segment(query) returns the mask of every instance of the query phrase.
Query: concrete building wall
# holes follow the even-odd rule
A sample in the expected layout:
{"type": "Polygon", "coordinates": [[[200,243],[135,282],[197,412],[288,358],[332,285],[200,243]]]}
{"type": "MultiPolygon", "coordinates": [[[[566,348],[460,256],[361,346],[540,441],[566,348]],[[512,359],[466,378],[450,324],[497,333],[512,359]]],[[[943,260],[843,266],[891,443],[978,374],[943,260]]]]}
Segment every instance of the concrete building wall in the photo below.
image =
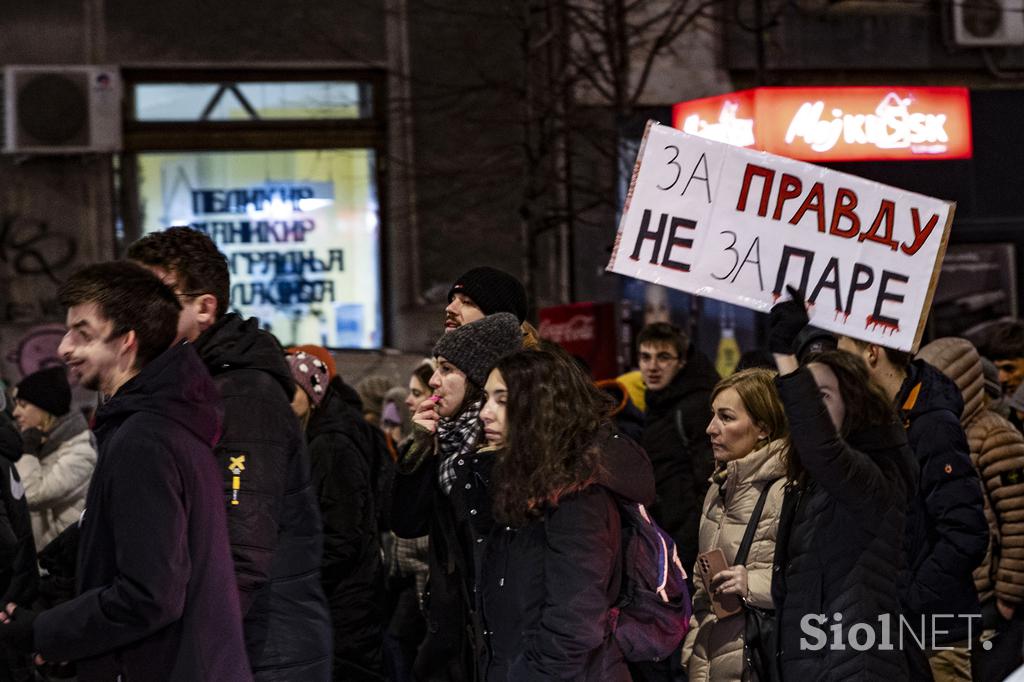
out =
{"type": "MultiPolygon", "coordinates": [[[[420,3],[413,0],[296,0],[142,3],[125,0],[58,0],[42,3],[9,3],[0,19],[0,64],[112,64],[125,68],[294,68],[323,66],[379,69],[388,76],[387,153],[381,161],[387,185],[381,187],[390,345],[418,354],[428,352],[441,328],[440,315],[452,279],[474,265],[493,265],[536,282],[540,305],[559,302],[555,232],[539,240],[531,272],[524,251],[524,179],[530,171],[523,149],[524,65],[521,23],[512,3],[469,3],[453,0],[420,3]]],[[[0,158],[0,351],[5,359],[0,374],[16,379],[20,372],[11,357],[30,328],[62,321],[53,301],[57,284],[79,265],[117,256],[118,181],[131,182],[117,176],[118,158],[110,155],[15,157],[6,154],[0,158]]],[[[688,37],[665,56],[645,93],[644,104],[660,104],[730,89],[715,66],[718,54],[713,32],[688,37]]],[[[618,281],[602,271],[615,230],[614,211],[602,209],[578,224],[576,261],[573,265],[579,300],[611,300],[617,296],[618,281]]],[[[587,160],[578,172],[612,188],[616,174],[605,159],[587,160]]]]}

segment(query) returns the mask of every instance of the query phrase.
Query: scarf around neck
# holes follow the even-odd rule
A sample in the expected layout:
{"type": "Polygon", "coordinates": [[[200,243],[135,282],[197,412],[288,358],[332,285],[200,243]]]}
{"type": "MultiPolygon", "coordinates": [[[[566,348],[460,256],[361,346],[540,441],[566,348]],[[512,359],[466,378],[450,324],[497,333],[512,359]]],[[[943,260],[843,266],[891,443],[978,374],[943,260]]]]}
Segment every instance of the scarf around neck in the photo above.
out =
{"type": "Polygon", "coordinates": [[[474,453],[481,431],[479,415],[483,400],[477,400],[470,404],[458,415],[452,418],[443,418],[439,420],[437,429],[439,458],[438,481],[446,495],[450,493],[455,475],[455,461],[458,457],[474,453]]]}

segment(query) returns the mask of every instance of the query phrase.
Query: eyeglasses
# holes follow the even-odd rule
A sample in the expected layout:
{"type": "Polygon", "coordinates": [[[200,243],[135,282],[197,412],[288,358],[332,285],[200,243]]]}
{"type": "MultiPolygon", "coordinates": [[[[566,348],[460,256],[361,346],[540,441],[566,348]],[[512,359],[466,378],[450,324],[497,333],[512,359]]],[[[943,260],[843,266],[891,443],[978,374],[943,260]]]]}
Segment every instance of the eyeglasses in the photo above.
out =
{"type": "Polygon", "coordinates": [[[642,351],[639,355],[640,363],[644,364],[655,363],[660,365],[664,365],[679,359],[679,356],[663,352],[653,355],[642,351]]]}

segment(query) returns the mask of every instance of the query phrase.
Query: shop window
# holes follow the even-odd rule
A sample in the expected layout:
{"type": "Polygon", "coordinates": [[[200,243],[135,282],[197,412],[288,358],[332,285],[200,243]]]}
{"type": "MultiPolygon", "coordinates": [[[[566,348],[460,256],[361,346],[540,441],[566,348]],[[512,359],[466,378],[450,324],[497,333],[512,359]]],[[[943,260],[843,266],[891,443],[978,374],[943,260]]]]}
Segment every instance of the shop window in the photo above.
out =
{"type": "Polygon", "coordinates": [[[378,198],[381,177],[379,162],[384,149],[383,76],[373,72],[180,71],[126,70],[128,98],[125,121],[126,154],[120,167],[124,242],[176,224],[206,232],[227,257],[231,274],[231,308],[246,317],[255,317],[285,345],[312,343],[335,348],[379,349],[385,342],[380,208],[378,198]]]}

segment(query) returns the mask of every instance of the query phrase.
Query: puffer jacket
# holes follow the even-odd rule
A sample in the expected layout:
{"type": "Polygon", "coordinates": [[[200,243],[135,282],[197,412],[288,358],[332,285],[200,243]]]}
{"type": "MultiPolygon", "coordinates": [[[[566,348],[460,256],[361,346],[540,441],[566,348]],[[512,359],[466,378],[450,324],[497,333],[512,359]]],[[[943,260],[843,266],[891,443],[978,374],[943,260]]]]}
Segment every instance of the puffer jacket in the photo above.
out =
{"type": "Polygon", "coordinates": [[[36,547],[41,550],[69,526],[78,521],[84,507],[89,482],[96,464],[97,455],[95,439],[81,413],[74,409],[59,420],[51,431],[38,456],[25,454],[17,461],[16,466],[23,485],[31,517],[36,547]]]}
{"type": "Polygon", "coordinates": [[[778,658],[783,680],[824,682],[876,680],[890,682],[907,679],[906,659],[900,650],[885,651],[876,646],[861,652],[847,645],[844,649],[831,647],[833,618],[840,613],[844,640],[848,643],[851,626],[863,624],[873,631],[876,644],[883,638],[879,618],[889,617],[894,632],[900,615],[898,576],[903,566],[904,523],[916,483],[916,467],[902,426],[895,421],[888,425],[861,428],[844,440],[837,433],[810,372],[803,368],[776,381],[791,427],[791,449],[809,475],[805,485],[788,485],[780,514],[772,589],[778,635],[778,658]],[[807,616],[812,616],[816,633],[804,627],[807,616]]]}
{"type": "Polygon", "coordinates": [[[1009,421],[990,409],[984,390],[984,378],[980,355],[968,340],[957,338],[941,338],[923,347],[918,355],[956,382],[963,395],[965,405],[961,419],[968,441],[972,461],[980,476],[983,486],[985,513],[990,532],[989,545],[984,561],[974,572],[975,587],[982,602],[991,600],[993,596],[1013,606],[1024,600],[1024,483],[1024,437],[1009,421]]]}
{"type": "Polygon", "coordinates": [[[945,645],[967,639],[971,615],[980,614],[980,605],[974,589],[972,574],[984,558],[989,536],[979,478],[971,463],[968,444],[960,420],[964,404],[958,387],[938,370],[922,360],[913,360],[895,402],[906,427],[908,442],[920,468],[918,490],[907,519],[906,542],[907,562],[906,585],[902,596],[905,610],[916,619],[933,614],[955,614],[961,617],[938,621],[945,631],[935,630],[935,642],[945,645]]]}
{"type": "Polygon", "coordinates": [[[228,313],[200,335],[194,345],[222,398],[224,413],[222,432],[214,450],[224,481],[229,536],[239,590],[247,649],[256,680],[309,682],[327,680],[331,674],[331,629],[329,612],[320,579],[320,568],[323,539],[319,506],[311,481],[310,463],[300,426],[290,406],[296,386],[277,339],[259,328],[258,320],[228,313]]]}
{"type": "Polygon", "coordinates": [[[621,522],[618,497],[647,504],[654,496],[654,480],[647,456],[631,439],[607,432],[601,435],[602,469],[596,482],[562,498],[556,507],[546,509],[543,516],[518,529],[495,523],[485,547],[480,584],[483,617],[488,635],[483,678],[489,682],[538,682],[550,680],[581,682],[628,682],[631,678],[621,649],[611,633],[607,617],[621,587],[621,522]]]}
{"type": "MultiPolygon", "coordinates": [[[[787,445],[782,441],[774,441],[740,459],[731,461],[726,466],[727,475],[722,486],[712,484],[706,497],[700,528],[700,553],[722,548],[728,565],[733,565],[753,510],[764,488],[770,488],[754,535],[746,562],[749,594],[747,601],[755,606],[767,609],[773,608],[771,589],[772,571],[779,517],[784,496],[785,466],[781,456],[787,445]]],[[[690,682],[711,681],[731,682],[751,679],[744,665],[744,614],[740,613],[719,621],[713,613],[709,596],[700,580],[695,580],[691,629],[687,637],[683,655],[690,682]]]]}

